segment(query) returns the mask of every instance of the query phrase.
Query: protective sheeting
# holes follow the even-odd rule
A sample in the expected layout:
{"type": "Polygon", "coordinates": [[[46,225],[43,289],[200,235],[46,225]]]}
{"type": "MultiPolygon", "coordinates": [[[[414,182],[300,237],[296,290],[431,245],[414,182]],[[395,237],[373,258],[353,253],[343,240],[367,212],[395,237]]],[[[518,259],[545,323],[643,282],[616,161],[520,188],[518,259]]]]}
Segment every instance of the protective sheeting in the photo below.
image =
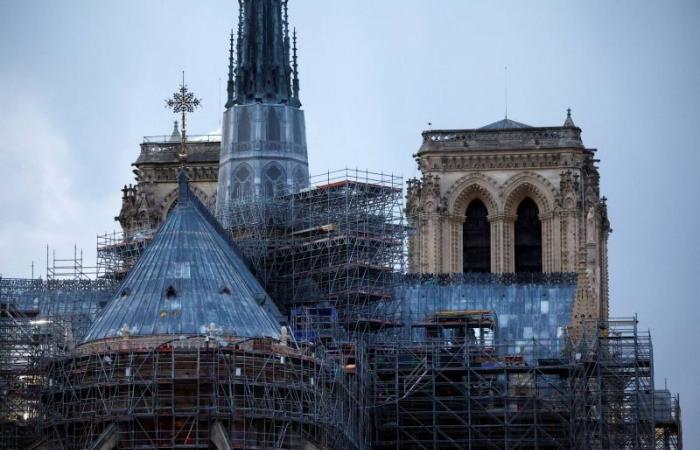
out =
{"type": "Polygon", "coordinates": [[[62,324],[69,325],[71,335],[76,340],[81,340],[96,317],[113,296],[115,286],[110,280],[53,280],[47,281],[40,279],[12,279],[0,278],[0,302],[12,305],[14,309],[24,316],[32,318],[36,321],[54,321],[62,324]]]}
{"type": "Polygon", "coordinates": [[[189,189],[185,172],[180,173],[180,190],[177,204],[157,233],[153,241],[116,291],[111,301],[89,330],[83,342],[123,336],[170,335],[193,335],[210,334],[241,337],[279,337],[279,312],[214,219],[189,189]]]}
{"type": "Polygon", "coordinates": [[[458,274],[447,276],[406,276],[396,284],[392,301],[389,309],[396,319],[404,323],[403,329],[412,334],[411,338],[417,340],[424,339],[420,329],[412,329],[411,325],[441,311],[490,310],[496,314],[498,322],[498,344],[509,344],[511,352],[515,353],[527,346],[532,346],[533,340],[546,347],[545,351],[553,354],[561,348],[564,328],[571,320],[576,283],[575,274],[554,274],[535,276],[520,276],[489,274],[458,274]]]}

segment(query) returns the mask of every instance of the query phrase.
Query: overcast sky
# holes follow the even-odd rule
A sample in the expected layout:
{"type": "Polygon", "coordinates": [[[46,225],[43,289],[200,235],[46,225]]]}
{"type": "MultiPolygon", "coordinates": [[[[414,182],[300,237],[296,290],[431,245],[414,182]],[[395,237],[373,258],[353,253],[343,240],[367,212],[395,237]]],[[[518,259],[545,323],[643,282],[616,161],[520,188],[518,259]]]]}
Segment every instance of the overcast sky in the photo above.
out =
{"type": "MultiPolygon", "coordinates": [[[[290,16],[299,33],[301,96],[306,111],[311,173],[348,166],[415,176],[413,157],[420,144],[420,133],[431,121],[434,128],[467,128],[481,126],[504,117],[504,66],[509,72],[509,117],[534,126],[562,125],[568,106],[587,146],[599,149],[603,194],[608,197],[613,230],[610,242],[611,304],[613,316],[639,315],[641,328],[652,330],[658,388],[668,377],[670,389],[681,392],[687,448],[700,448],[700,362],[699,263],[700,151],[697,133],[700,127],[700,1],[607,1],[327,0],[291,0],[290,16]]],[[[94,264],[95,235],[116,229],[122,185],[133,181],[130,164],[136,159],[143,135],[169,134],[174,117],[162,105],[177,87],[183,69],[191,89],[202,98],[204,107],[190,118],[192,133],[207,133],[220,128],[219,96],[226,77],[228,35],[238,13],[233,0],[0,0],[0,239],[0,274],[28,278],[33,260],[44,274],[46,243],[61,256],[72,254],[73,242],[85,250],[86,264],[94,264]]]]}

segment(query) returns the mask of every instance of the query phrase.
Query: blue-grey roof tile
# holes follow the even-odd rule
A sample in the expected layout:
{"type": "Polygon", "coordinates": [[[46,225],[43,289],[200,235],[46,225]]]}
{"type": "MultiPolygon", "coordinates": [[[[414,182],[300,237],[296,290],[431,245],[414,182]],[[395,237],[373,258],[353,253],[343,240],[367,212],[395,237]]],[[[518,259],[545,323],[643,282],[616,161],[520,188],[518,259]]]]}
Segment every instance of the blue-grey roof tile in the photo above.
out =
{"type": "Polygon", "coordinates": [[[245,262],[220,229],[212,216],[190,191],[185,172],[181,172],[178,202],[157,233],[153,241],[124,280],[107,306],[88,331],[84,342],[123,336],[176,335],[192,335],[212,333],[240,337],[279,337],[279,313],[270,298],[248,268],[245,262]]]}

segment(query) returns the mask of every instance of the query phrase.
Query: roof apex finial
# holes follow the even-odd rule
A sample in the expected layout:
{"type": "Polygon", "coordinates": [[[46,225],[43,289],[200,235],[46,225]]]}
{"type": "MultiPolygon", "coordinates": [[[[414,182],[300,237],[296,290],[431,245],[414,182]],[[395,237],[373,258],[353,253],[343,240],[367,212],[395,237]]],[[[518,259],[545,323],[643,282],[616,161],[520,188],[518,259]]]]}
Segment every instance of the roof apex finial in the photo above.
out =
{"type": "Polygon", "coordinates": [[[179,128],[179,124],[177,120],[174,120],[173,130],[170,137],[170,142],[180,142],[182,137],[179,128]]]}
{"type": "Polygon", "coordinates": [[[576,126],[573,121],[571,114],[571,108],[567,108],[567,116],[565,121],[563,127],[568,128],[575,128],[576,126]]]}

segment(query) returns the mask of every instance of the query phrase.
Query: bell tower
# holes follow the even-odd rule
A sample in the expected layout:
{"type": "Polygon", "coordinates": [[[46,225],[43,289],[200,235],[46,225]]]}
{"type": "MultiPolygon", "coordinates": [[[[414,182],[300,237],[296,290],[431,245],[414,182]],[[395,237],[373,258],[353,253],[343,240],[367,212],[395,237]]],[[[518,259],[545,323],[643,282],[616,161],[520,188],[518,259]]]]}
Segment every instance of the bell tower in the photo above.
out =
{"type": "Polygon", "coordinates": [[[533,127],[507,119],[476,129],[425,131],[423,135],[423,144],[415,156],[422,175],[420,179],[409,180],[406,213],[413,230],[409,245],[409,267],[413,273],[442,273],[487,272],[506,274],[538,274],[575,273],[579,275],[574,313],[575,319],[606,318],[608,313],[608,279],[607,242],[611,230],[607,215],[606,199],[600,195],[596,150],[584,147],[580,130],[574,123],[569,110],[562,126],[548,127],[533,127]]]}
{"type": "Polygon", "coordinates": [[[297,191],[308,185],[308,166],[304,115],[299,98],[299,83],[295,29],[290,37],[287,0],[239,0],[239,15],[237,38],[231,33],[229,54],[228,97],[224,114],[218,183],[217,212],[220,216],[235,202],[245,198],[275,196],[283,193],[297,191]]]}

